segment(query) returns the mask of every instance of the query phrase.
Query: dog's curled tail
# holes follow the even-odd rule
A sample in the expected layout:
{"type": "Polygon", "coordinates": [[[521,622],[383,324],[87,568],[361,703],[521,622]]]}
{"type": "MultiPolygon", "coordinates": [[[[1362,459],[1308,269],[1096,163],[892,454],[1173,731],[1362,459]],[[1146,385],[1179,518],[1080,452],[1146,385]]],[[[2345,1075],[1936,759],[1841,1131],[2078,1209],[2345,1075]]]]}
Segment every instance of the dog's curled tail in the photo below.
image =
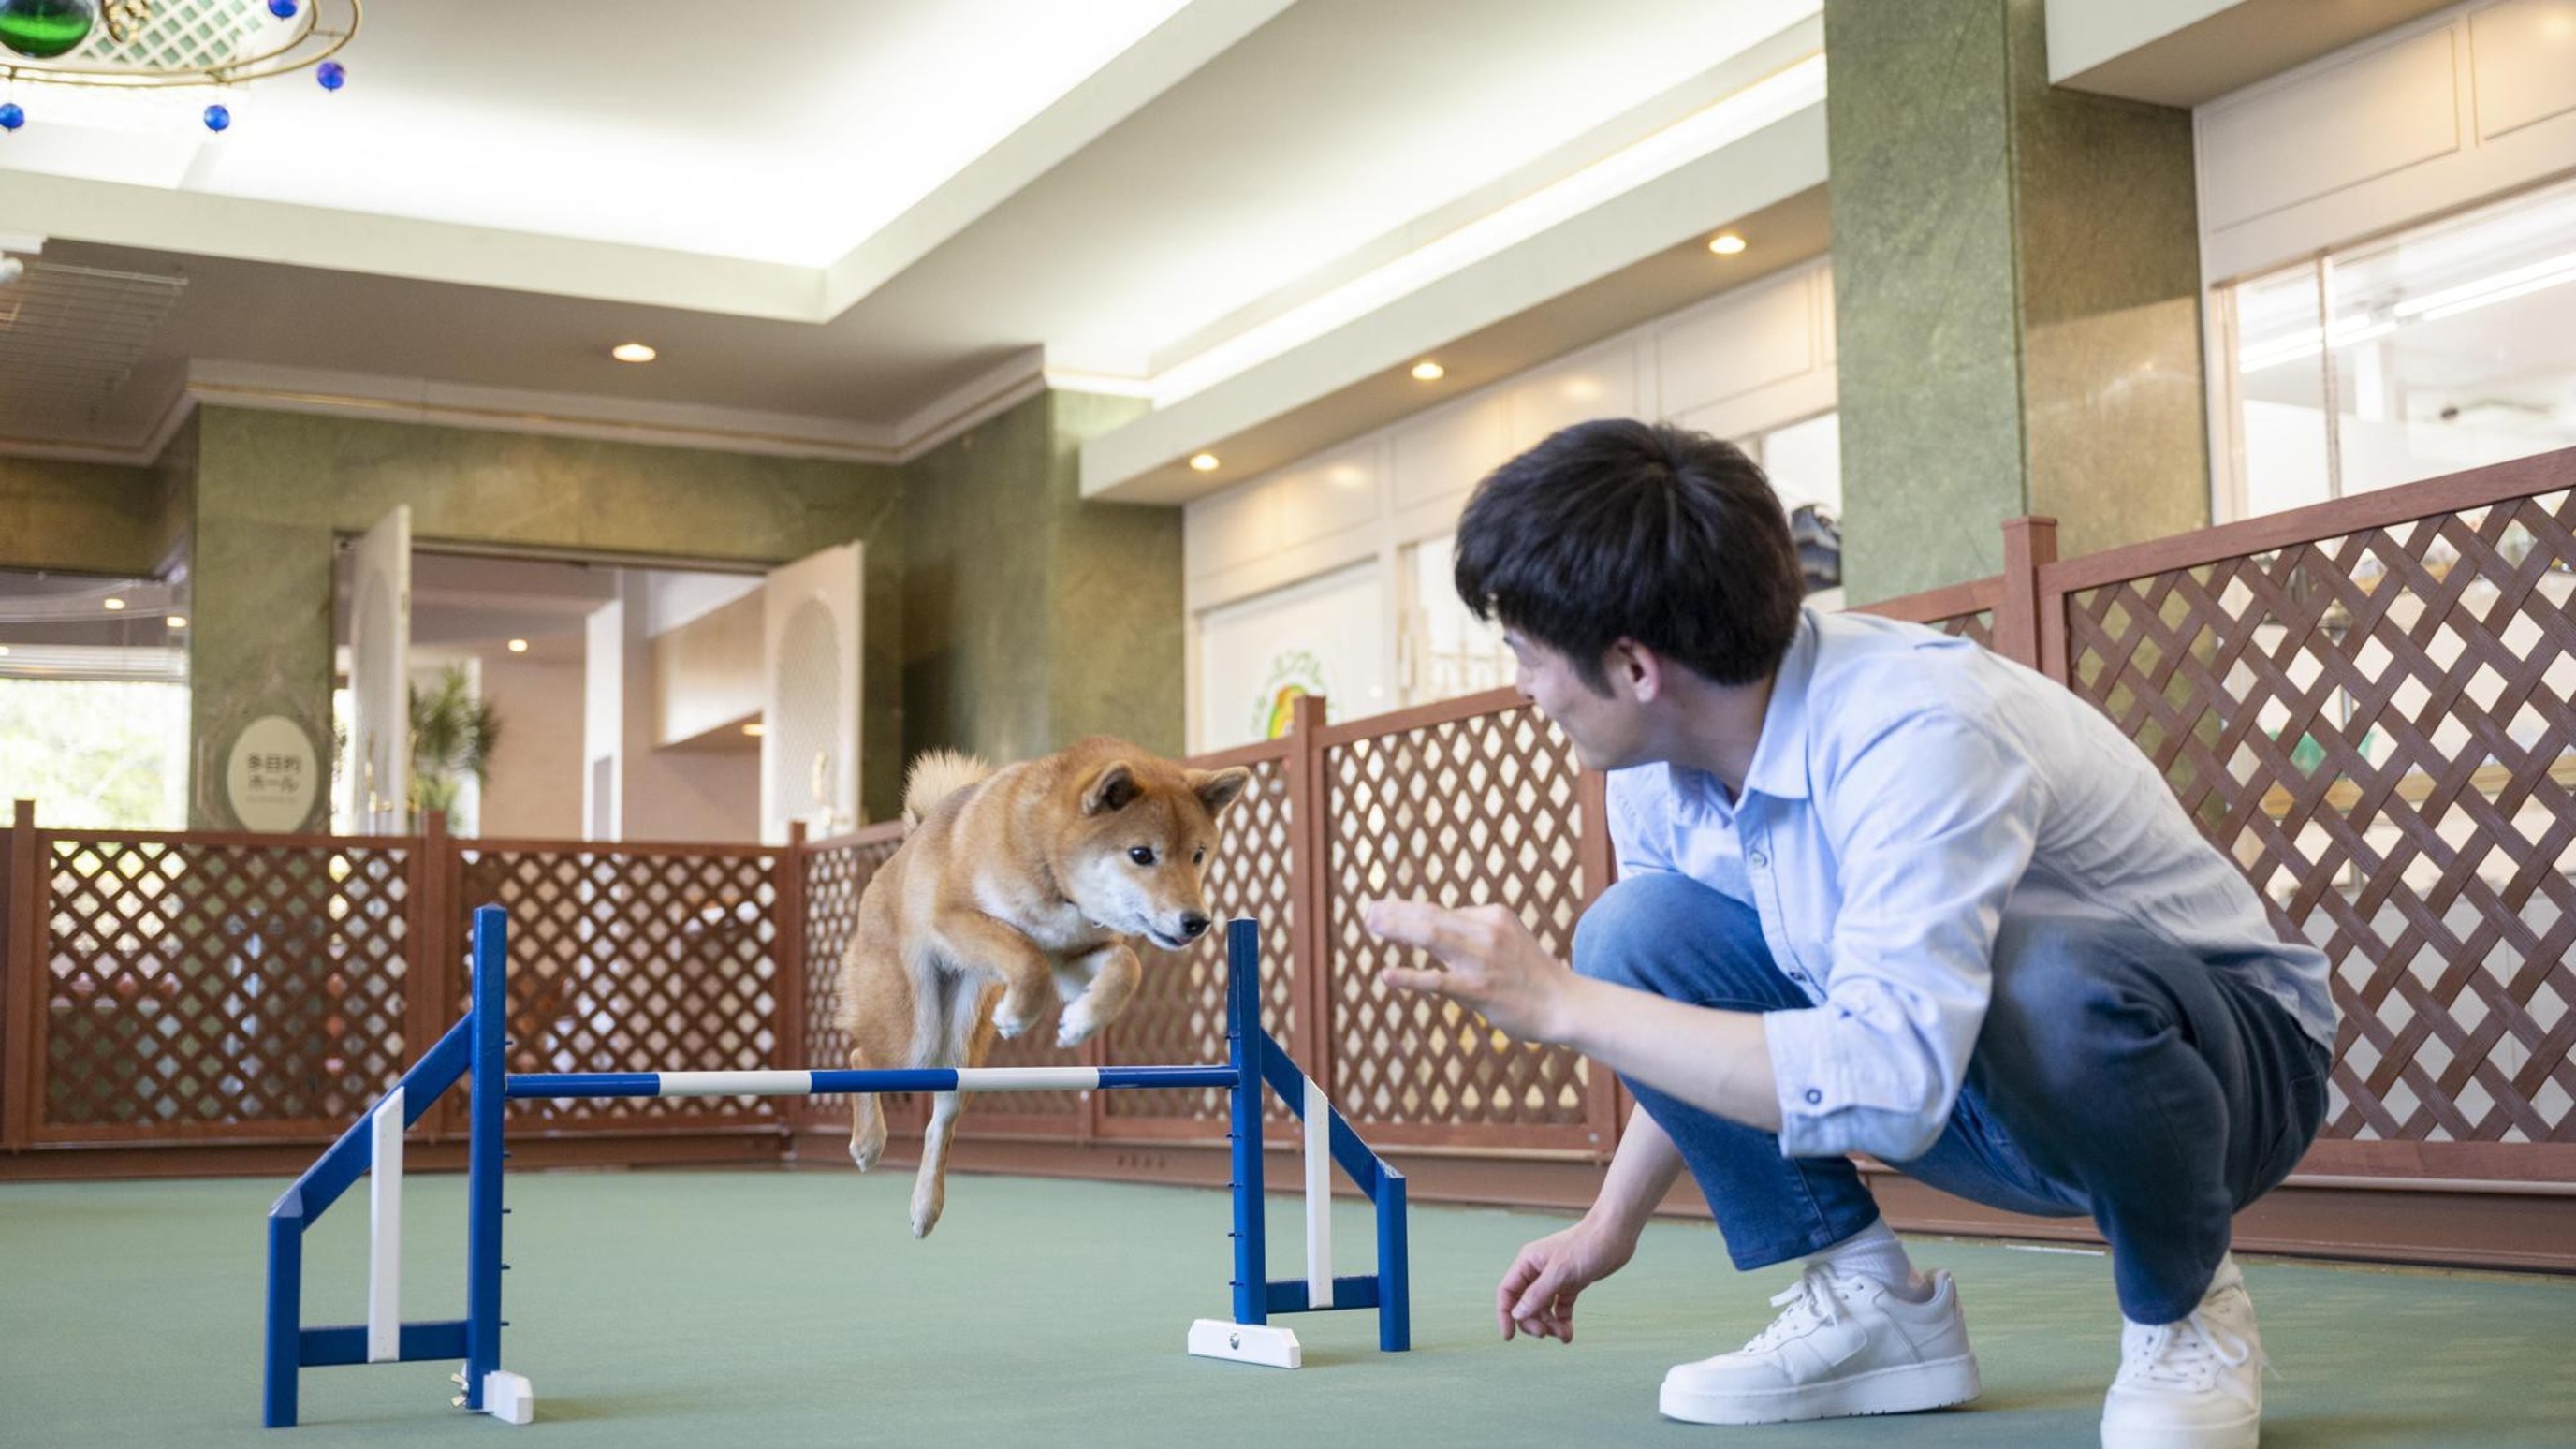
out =
{"type": "Polygon", "coordinates": [[[943,800],[982,781],[993,773],[993,767],[978,757],[951,750],[930,750],[915,758],[909,770],[902,817],[907,831],[915,827],[943,800]]]}

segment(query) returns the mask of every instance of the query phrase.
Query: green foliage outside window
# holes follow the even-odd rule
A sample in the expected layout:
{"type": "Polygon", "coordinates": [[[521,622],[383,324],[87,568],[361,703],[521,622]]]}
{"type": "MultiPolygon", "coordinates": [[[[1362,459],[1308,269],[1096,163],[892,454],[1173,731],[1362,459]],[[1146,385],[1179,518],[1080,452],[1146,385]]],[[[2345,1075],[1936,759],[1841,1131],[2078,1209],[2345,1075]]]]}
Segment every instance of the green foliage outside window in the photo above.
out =
{"type": "Polygon", "coordinates": [[[169,682],[0,678],[0,802],[22,798],[36,800],[38,822],[51,829],[175,829],[184,828],[189,687],[169,682]]]}

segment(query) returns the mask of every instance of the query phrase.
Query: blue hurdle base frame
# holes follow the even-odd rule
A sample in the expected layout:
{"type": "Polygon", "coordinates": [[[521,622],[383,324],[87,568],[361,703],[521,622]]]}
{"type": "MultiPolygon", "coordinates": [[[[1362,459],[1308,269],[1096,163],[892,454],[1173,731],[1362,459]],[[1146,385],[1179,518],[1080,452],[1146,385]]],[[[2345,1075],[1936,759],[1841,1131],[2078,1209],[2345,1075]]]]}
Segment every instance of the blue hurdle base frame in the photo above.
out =
{"type": "Polygon", "coordinates": [[[504,1126],[508,1099],[1222,1087],[1229,1091],[1234,1240],[1231,1320],[1202,1320],[1191,1329],[1191,1352],[1295,1367],[1295,1337],[1268,1326],[1272,1314],[1375,1308],[1381,1350],[1410,1348],[1405,1178],[1371,1151],[1259,1022],[1259,942],[1256,922],[1236,919],[1228,928],[1228,1062],[1222,1065],[1065,1068],[514,1074],[506,1073],[507,915],[490,905],[473,913],[471,1001],[466,1016],[441,1038],[275,1202],[269,1212],[263,1420],[271,1428],[296,1424],[301,1368],[378,1362],[461,1360],[454,1405],[518,1424],[533,1418],[533,1396],[525,1379],[500,1368],[504,1126]],[[462,1078],[469,1088],[467,1296],[464,1319],[404,1323],[399,1314],[400,1191],[403,1132],[462,1078]],[[368,1323],[308,1328],[301,1319],[302,1235],[363,1175],[371,1175],[373,1225],[368,1323]],[[1267,1279],[1260,1096],[1266,1083],[1306,1123],[1309,1274],[1303,1281],[1267,1279]],[[1374,1273],[1334,1278],[1329,1269],[1329,1203],[1322,1195],[1327,1154],[1375,1205],[1378,1258],[1374,1273]]]}

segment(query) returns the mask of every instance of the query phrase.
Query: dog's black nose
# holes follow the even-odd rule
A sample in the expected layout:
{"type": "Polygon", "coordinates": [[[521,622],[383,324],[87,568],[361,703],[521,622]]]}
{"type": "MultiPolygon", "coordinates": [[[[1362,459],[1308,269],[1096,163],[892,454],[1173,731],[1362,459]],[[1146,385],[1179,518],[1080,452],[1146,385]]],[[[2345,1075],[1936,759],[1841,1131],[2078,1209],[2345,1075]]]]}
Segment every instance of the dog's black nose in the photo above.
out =
{"type": "Polygon", "coordinates": [[[1183,916],[1181,924],[1184,935],[1192,940],[1204,935],[1211,923],[1207,916],[1196,913],[1188,913],[1183,916]]]}

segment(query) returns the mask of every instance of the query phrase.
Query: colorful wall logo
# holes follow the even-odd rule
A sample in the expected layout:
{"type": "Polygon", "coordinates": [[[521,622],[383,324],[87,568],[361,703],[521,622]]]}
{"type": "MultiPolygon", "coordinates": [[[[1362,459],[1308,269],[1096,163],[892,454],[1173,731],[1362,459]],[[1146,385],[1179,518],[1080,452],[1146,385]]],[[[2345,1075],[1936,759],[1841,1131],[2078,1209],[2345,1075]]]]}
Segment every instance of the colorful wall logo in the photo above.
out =
{"type": "Polygon", "coordinates": [[[1310,694],[1331,697],[1322,660],[1306,650],[1285,650],[1274,656],[1253,710],[1253,731],[1261,739],[1277,739],[1286,736],[1292,727],[1295,699],[1310,694]]]}

